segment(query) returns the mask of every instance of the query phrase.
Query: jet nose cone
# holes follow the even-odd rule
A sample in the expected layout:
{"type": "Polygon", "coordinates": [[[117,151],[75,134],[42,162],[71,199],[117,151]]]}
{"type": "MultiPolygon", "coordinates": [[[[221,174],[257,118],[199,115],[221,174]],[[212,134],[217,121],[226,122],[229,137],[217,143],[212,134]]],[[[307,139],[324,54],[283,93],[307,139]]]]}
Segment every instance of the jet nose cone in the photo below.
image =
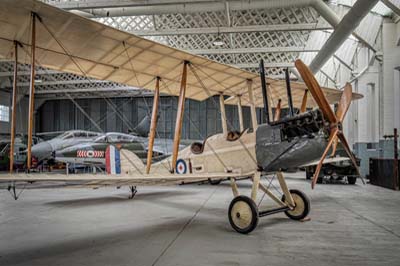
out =
{"type": "Polygon", "coordinates": [[[44,159],[51,158],[53,149],[52,150],[52,146],[47,142],[41,142],[41,143],[34,145],[31,149],[32,155],[38,159],[40,161],[44,159]]]}

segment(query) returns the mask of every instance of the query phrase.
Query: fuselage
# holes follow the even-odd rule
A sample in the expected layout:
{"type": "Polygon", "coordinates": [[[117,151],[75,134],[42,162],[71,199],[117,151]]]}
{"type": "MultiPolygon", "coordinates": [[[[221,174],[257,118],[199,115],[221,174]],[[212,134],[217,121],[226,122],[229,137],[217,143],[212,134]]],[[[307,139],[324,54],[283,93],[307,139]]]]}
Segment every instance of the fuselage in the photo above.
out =
{"type": "MultiPolygon", "coordinates": [[[[177,164],[172,167],[172,159],[168,158],[152,165],[151,169],[151,173],[169,173],[174,166],[176,173],[213,173],[217,172],[230,173],[246,173],[258,170],[269,172],[297,167],[316,160],[320,157],[327,143],[327,139],[323,122],[322,116],[319,111],[310,111],[310,112],[288,119],[283,120],[275,123],[259,125],[256,130],[248,129],[241,133],[230,136],[230,133],[224,134],[223,133],[214,135],[208,138],[202,143],[196,142],[182,150],[178,153],[177,164]]],[[[138,165],[132,165],[132,161],[121,159],[126,162],[123,165],[123,171],[128,172],[137,172],[138,165]]]]}

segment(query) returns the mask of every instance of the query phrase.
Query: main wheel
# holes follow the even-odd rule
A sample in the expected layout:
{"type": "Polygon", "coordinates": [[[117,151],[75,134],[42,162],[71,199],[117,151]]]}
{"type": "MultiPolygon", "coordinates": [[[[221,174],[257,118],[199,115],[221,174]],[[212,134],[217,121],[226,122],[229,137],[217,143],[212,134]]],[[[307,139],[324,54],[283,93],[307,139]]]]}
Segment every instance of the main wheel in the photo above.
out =
{"type": "Polygon", "coordinates": [[[357,177],[353,176],[347,176],[347,180],[349,184],[354,185],[356,183],[357,179],[357,177]]]}
{"type": "Polygon", "coordinates": [[[259,216],[258,215],[258,209],[254,201],[250,198],[246,196],[237,196],[232,200],[230,204],[228,213],[229,221],[234,230],[238,232],[243,234],[247,234],[253,231],[256,227],[258,223],[259,216]]]}
{"type": "MultiPolygon", "coordinates": [[[[309,214],[310,208],[310,202],[307,196],[302,192],[298,190],[294,189],[293,189],[291,190],[290,191],[291,195],[295,204],[295,208],[292,210],[285,211],[285,214],[290,218],[294,220],[299,220],[303,219],[309,214]]],[[[282,196],[282,201],[285,202],[285,195],[282,196]]]]}
{"type": "Polygon", "coordinates": [[[213,180],[209,178],[208,180],[211,185],[219,185],[220,184],[222,180],[221,179],[213,180]]]}

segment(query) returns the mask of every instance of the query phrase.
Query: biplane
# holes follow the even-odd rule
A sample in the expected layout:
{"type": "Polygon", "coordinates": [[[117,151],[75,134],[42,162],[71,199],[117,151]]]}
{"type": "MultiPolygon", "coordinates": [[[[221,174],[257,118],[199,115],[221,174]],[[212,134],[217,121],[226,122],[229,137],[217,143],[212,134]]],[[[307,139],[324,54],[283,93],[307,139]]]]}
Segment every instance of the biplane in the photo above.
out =
{"type": "MultiPolygon", "coordinates": [[[[133,152],[112,148],[108,149],[107,163],[113,175],[55,175],[10,174],[1,176],[0,181],[12,184],[39,182],[60,182],[67,184],[94,187],[106,186],[167,185],[207,179],[215,180],[229,178],[234,197],[229,206],[228,217],[232,228],[240,233],[249,233],[255,229],[260,217],[283,212],[291,219],[300,220],[306,217],[310,210],[310,202],[303,192],[289,188],[281,171],[320,159],[312,184],[313,188],[325,157],[339,139],[351,159],[355,162],[342,130],[342,122],[352,100],[362,98],[360,94],[352,93],[351,85],[347,84],[343,90],[321,88],[313,75],[305,64],[298,59],[294,64],[305,82],[290,82],[288,74],[285,81],[266,78],[262,61],[259,75],[193,55],[107,26],[34,0],[0,0],[0,57],[19,63],[26,63],[32,65],[30,96],[29,130],[32,130],[32,118],[34,99],[34,67],[38,64],[46,68],[78,74],[90,79],[108,80],[154,91],[154,97],[148,147],[148,159],[145,165],[133,152]],[[179,151],[185,98],[202,101],[213,96],[219,96],[222,132],[195,143],[179,151]],[[177,112],[172,155],[160,162],[152,163],[152,148],[156,133],[158,106],[160,93],[178,96],[177,112]],[[260,175],[275,172],[284,196],[280,198],[260,182],[260,175]],[[237,105],[240,131],[229,131],[225,111],[225,104],[237,105]],[[254,202],[260,190],[271,198],[278,206],[267,210],[260,210],[254,202]],[[251,194],[247,196],[240,194],[236,179],[250,176],[252,184],[251,194]],[[242,106],[249,106],[251,111],[251,128],[244,128],[242,106]],[[263,107],[265,122],[257,123],[256,107],[263,107]],[[289,117],[279,118],[280,108],[289,108],[289,117]],[[275,117],[271,120],[273,100],[277,100],[275,117]],[[333,112],[329,104],[338,103],[337,112],[333,112]],[[299,107],[299,112],[295,113],[294,106],[299,107]]],[[[28,167],[30,153],[28,144],[28,167]]],[[[14,77],[18,77],[16,66],[14,77]]]]}

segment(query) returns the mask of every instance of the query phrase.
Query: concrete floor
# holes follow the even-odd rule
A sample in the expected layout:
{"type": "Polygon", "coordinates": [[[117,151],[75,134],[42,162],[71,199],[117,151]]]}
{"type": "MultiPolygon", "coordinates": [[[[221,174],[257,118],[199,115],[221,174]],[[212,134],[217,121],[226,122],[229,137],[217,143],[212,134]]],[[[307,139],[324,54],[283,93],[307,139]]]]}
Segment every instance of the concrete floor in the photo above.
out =
{"type": "MultiPolygon", "coordinates": [[[[298,222],[290,220],[282,213],[261,219],[257,229],[249,235],[242,235],[232,231],[227,218],[227,211],[232,195],[229,185],[211,186],[197,185],[170,187],[141,187],[134,200],[127,199],[127,189],[116,190],[112,188],[95,190],[80,189],[31,190],[25,192],[20,200],[14,201],[5,190],[0,191],[0,265],[141,265],[288,265],[294,263],[298,265],[400,265],[400,192],[369,185],[320,185],[313,191],[301,175],[287,174],[289,187],[304,190],[311,199],[311,222],[298,222]]],[[[249,193],[250,183],[245,182],[240,185],[241,192],[249,193]]]]}

